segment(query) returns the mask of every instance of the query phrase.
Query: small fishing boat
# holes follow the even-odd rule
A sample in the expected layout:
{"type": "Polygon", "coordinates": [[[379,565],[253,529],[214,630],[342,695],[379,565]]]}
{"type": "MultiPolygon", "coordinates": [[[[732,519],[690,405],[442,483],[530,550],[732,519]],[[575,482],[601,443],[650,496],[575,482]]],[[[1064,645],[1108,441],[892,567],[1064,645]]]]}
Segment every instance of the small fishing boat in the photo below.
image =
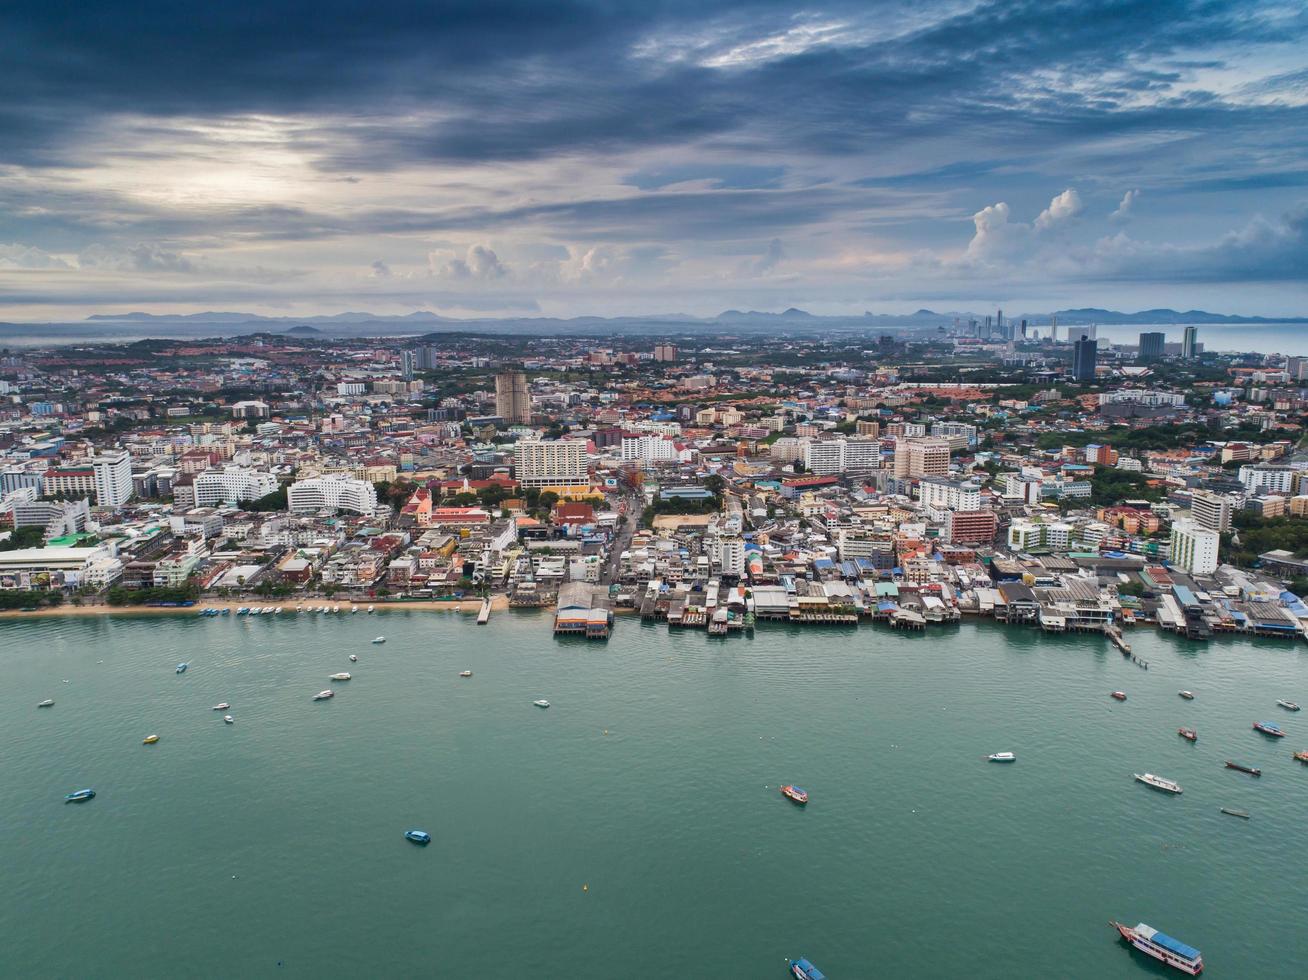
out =
{"type": "Polygon", "coordinates": [[[341,609],[340,605],[334,605],[331,610],[332,613],[339,613],[341,609]]]}
{"type": "Polygon", "coordinates": [[[350,611],[351,615],[357,614],[358,610],[358,606],[351,606],[350,611]]]}
{"type": "Polygon", "coordinates": [[[143,740],[143,744],[149,745],[157,743],[161,737],[156,734],[147,735],[143,740]]]}
{"type": "Polygon", "coordinates": [[[314,702],[328,699],[334,696],[334,691],[329,689],[321,691],[313,697],[314,702]]]}
{"type": "Polygon", "coordinates": [[[226,714],[223,719],[225,724],[234,724],[234,718],[231,714],[226,714]]]}
{"type": "Polygon", "coordinates": [[[189,667],[189,663],[183,662],[176,665],[176,673],[181,674],[185,672],[189,667]]]}
{"type": "Polygon", "coordinates": [[[1151,957],[1190,975],[1198,975],[1204,969],[1201,952],[1143,923],[1132,927],[1114,921],[1110,923],[1131,946],[1151,957]]]}
{"type": "Polygon", "coordinates": [[[227,702],[223,702],[213,706],[212,710],[219,711],[224,711],[230,708],[231,704],[227,702]]]}
{"type": "Polygon", "coordinates": [[[1182,787],[1174,781],[1150,773],[1138,774],[1134,774],[1135,780],[1158,790],[1173,794],[1182,794],[1182,787]]]}
{"type": "Polygon", "coordinates": [[[1113,691],[1110,696],[1114,699],[1120,701],[1125,701],[1127,697],[1126,693],[1122,691],[1113,691]]]}
{"type": "Polygon", "coordinates": [[[458,675],[462,678],[469,678],[473,676],[472,671],[468,670],[463,671],[458,675]]]}
{"type": "Polygon", "coordinates": [[[40,708],[46,708],[51,707],[55,704],[54,699],[47,699],[40,702],[36,705],[40,708]]]}
{"type": "Polygon", "coordinates": [[[1187,690],[1183,690],[1178,693],[1181,698],[1188,700],[1192,700],[1195,698],[1195,694],[1192,692],[1187,690]]]}
{"type": "Polygon", "coordinates": [[[797,960],[788,961],[793,980],[826,980],[825,975],[815,966],[804,957],[797,960]]]}
{"type": "Polygon", "coordinates": [[[351,654],[348,659],[352,662],[358,662],[358,657],[355,655],[351,654]]]}
{"type": "Polygon", "coordinates": [[[249,607],[239,607],[237,610],[237,615],[239,616],[248,615],[249,611],[249,607]]]}
{"type": "Polygon", "coordinates": [[[371,642],[376,645],[383,644],[387,641],[384,636],[376,636],[371,642]]]}
{"type": "Polygon", "coordinates": [[[372,614],[374,611],[374,607],[373,605],[369,605],[366,610],[367,614],[372,614]]]}
{"type": "Polygon", "coordinates": [[[329,676],[331,681],[349,681],[353,676],[347,672],[340,672],[329,676]]]}
{"type": "Polygon", "coordinates": [[[421,830],[413,829],[405,832],[404,837],[411,842],[420,845],[424,846],[430,843],[431,837],[429,833],[421,830]]]}
{"type": "Polygon", "coordinates": [[[1225,761],[1225,768],[1236,770],[1255,776],[1261,776],[1261,769],[1230,761],[1225,761]]]}
{"type": "Polygon", "coordinates": [[[1263,721],[1253,723],[1253,729],[1271,737],[1284,737],[1285,733],[1276,724],[1269,722],[1263,721]]]}
{"type": "Polygon", "coordinates": [[[1297,711],[1301,710],[1300,705],[1296,703],[1286,700],[1278,699],[1276,703],[1284,709],[1292,711],[1297,711]]]}
{"type": "Polygon", "coordinates": [[[1000,752],[987,756],[988,761],[992,762],[1005,763],[1015,762],[1015,754],[1011,752],[1000,752]]]}
{"type": "Polygon", "coordinates": [[[1186,728],[1181,728],[1177,730],[1179,735],[1192,743],[1197,741],[1197,733],[1194,729],[1186,728]]]}
{"type": "Polygon", "coordinates": [[[1219,809],[1221,813],[1247,820],[1251,818],[1248,812],[1231,808],[1223,807],[1219,809]]]}
{"type": "Polygon", "coordinates": [[[95,789],[82,789],[66,795],[65,802],[83,802],[94,798],[96,794],[95,789]]]}
{"type": "Polygon", "coordinates": [[[535,706],[542,708],[550,708],[550,702],[544,699],[540,699],[532,702],[535,706]]]}
{"type": "Polygon", "coordinates": [[[1308,764],[1308,751],[1302,751],[1300,752],[1293,752],[1292,758],[1303,763],[1308,764]]]}
{"type": "Polygon", "coordinates": [[[808,801],[808,793],[800,787],[790,784],[780,786],[780,791],[782,795],[799,805],[805,805],[808,801]]]}
{"type": "Polygon", "coordinates": [[[261,615],[261,609],[258,607],[250,607],[248,615],[251,616],[256,616],[261,615]]]}

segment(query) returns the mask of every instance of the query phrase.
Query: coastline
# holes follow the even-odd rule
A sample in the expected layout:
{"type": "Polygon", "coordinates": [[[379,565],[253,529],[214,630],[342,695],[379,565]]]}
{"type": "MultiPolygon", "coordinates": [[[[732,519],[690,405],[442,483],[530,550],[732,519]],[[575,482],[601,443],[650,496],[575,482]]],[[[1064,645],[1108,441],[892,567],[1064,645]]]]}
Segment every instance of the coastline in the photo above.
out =
{"type": "MultiPolygon", "coordinates": [[[[202,611],[228,609],[233,616],[238,609],[251,607],[266,608],[272,607],[281,608],[284,614],[296,615],[296,605],[304,605],[308,616],[307,609],[323,605],[340,605],[342,610],[334,615],[348,615],[352,604],[359,609],[359,615],[364,615],[368,605],[372,605],[376,614],[398,611],[479,613],[482,603],[481,598],[452,601],[419,600],[387,602],[375,599],[356,603],[346,600],[329,602],[323,598],[311,601],[293,600],[238,601],[234,600],[201,600],[190,606],[110,606],[102,603],[77,605],[65,603],[57,607],[28,611],[18,610],[0,611],[0,620],[49,617],[86,616],[174,616],[181,615],[198,616],[202,611]]],[[[507,595],[491,596],[492,613],[509,609],[507,595]]]]}

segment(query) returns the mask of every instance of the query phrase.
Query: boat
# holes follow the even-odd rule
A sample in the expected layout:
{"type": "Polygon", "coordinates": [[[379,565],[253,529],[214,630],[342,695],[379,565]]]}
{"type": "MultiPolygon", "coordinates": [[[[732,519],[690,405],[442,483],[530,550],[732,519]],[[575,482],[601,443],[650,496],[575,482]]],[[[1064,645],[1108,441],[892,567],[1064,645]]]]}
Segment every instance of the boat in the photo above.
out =
{"type": "Polygon", "coordinates": [[[351,615],[357,614],[358,610],[358,606],[351,606],[350,611],[351,615]]]}
{"type": "Polygon", "coordinates": [[[416,844],[424,846],[430,843],[431,837],[429,833],[421,830],[413,829],[405,831],[404,836],[408,840],[416,844]]]}
{"type": "Polygon", "coordinates": [[[542,708],[546,708],[550,707],[550,702],[544,699],[541,699],[533,701],[533,705],[542,708]]]}
{"type": "Polygon", "coordinates": [[[473,676],[472,671],[468,670],[463,671],[458,675],[462,678],[469,678],[473,676]]]}
{"type": "Polygon", "coordinates": [[[213,706],[212,710],[219,711],[223,711],[228,709],[232,706],[227,702],[223,702],[213,706]]]}
{"type": "Polygon", "coordinates": [[[239,607],[237,610],[237,615],[240,616],[244,615],[248,615],[249,611],[249,607],[239,607]]]}
{"type": "Polygon", "coordinates": [[[1138,774],[1138,773],[1133,775],[1136,780],[1158,790],[1174,794],[1178,794],[1182,793],[1182,789],[1180,785],[1174,781],[1150,773],[1138,774]]]}
{"type": "Polygon", "coordinates": [[[796,980],[826,980],[825,975],[815,966],[805,958],[788,961],[792,977],[796,980]]]}
{"type": "Polygon", "coordinates": [[[1296,703],[1286,700],[1278,699],[1276,703],[1283,708],[1292,711],[1297,711],[1301,710],[1300,705],[1296,703]]]}
{"type": "Polygon", "coordinates": [[[1203,963],[1200,951],[1158,931],[1143,923],[1130,927],[1118,922],[1114,921],[1110,923],[1131,946],[1152,957],[1189,975],[1197,975],[1203,971],[1203,963]]]}
{"type": "Polygon", "coordinates": [[[1241,818],[1246,820],[1250,819],[1250,814],[1245,811],[1223,807],[1219,809],[1221,813],[1241,818]]]}
{"type": "Polygon", "coordinates": [[[376,645],[382,644],[386,642],[385,637],[383,636],[379,636],[374,638],[371,642],[376,645]]]}
{"type": "Polygon", "coordinates": [[[330,612],[335,613],[339,613],[341,609],[340,605],[334,605],[330,612]]]}
{"type": "Polygon", "coordinates": [[[90,788],[76,791],[66,795],[65,802],[82,802],[94,798],[96,794],[95,790],[90,788]]]}
{"type": "Polygon", "coordinates": [[[355,655],[351,654],[348,659],[352,662],[358,662],[358,657],[355,655]]]}
{"type": "Polygon", "coordinates": [[[1292,756],[1296,761],[1308,764],[1308,751],[1302,751],[1298,752],[1294,752],[1292,756]]]}
{"type": "Polygon", "coordinates": [[[1225,761],[1225,768],[1236,770],[1255,776],[1261,776],[1261,770],[1257,768],[1231,761],[1225,761]]]}
{"type": "Polygon", "coordinates": [[[1192,692],[1187,690],[1183,690],[1178,693],[1181,698],[1188,700],[1192,700],[1195,698],[1195,694],[1192,692]]]}
{"type": "Polygon", "coordinates": [[[160,736],[156,734],[152,734],[147,736],[143,739],[143,744],[147,745],[156,743],[160,740],[160,736]]]}
{"type": "Polygon", "coordinates": [[[1178,728],[1178,734],[1192,743],[1197,741],[1197,733],[1194,729],[1186,728],[1178,728]]]}
{"type": "Polygon", "coordinates": [[[258,607],[250,607],[248,614],[250,616],[256,616],[261,615],[261,609],[258,607]]]}
{"type": "Polygon", "coordinates": [[[176,665],[176,673],[181,674],[185,672],[189,667],[189,663],[183,662],[176,665]]]}
{"type": "Polygon", "coordinates": [[[1015,762],[1015,754],[1011,752],[1000,752],[987,756],[988,761],[992,762],[1007,763],[1015,762]]]}
{"type": "Polygon", "coordinates": [[[333,681],[347,681],[351,679],[352,675],[347,672],[342,672],[331,675],[329,679],[333,681]]]}
{"type": "Polygon", "coordinates": [[[234,724],[234,719],[232,715],[226,714],[223,719],[226,724],[234,724]]]}
{"type": "Polygon", "coordinates": [[[808,801],[808,795],[806,791],[799,787],[791,784],[781,786],[780,791],[784,796],[799,805],[805,805],[808,801]]]}
{"type": "Polygon", "coordinates": [[[321,691],[314,696],[313,700],[319,701],[328,699],[334,696],[334,691],[329,689],[321,691]]]}
{"type": "Polygon", "coordinates": [[[1264,722],[1253,722],[1253,729],[1269,736],[1276,737],[1284,737],[1285,733],[1274,723],[1262,721],[1264,722]]]}
{"type": "Polygon", "coordinates": [[[372,614],[374,611],[374,607],[373,605],[369,605],[366,610],[367,614],[372,614]]]}
{"type": "Polygon", "coordinates": [[[1110,696],[1115,699],[1119,701],[1124,701],[1128,698],[1125,692],[1119,691],[1113,691],[1110,696]]]}
{"type": "Polygon", "coordinates": [[[38,703],[38,708],[45,708],[52,707],[55,703],[53,699],[47,699],[38,703]]]}

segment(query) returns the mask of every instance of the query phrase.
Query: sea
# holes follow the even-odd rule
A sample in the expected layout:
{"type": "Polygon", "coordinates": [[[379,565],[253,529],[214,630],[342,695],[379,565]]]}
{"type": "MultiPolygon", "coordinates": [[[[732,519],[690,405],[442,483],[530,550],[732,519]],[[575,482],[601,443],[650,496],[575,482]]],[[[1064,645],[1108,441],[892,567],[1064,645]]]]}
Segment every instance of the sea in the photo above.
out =
{"type": "Polygon", "coordinates": [[[910,636],[877,626],[808,628],[761,624],[753,635],[720,639],[621,617],[608,643],[553,638],[546,613],[498,612],[486,627],[458,613],[388,611],[374,615],[52,617],[0,622],[0,922],[0,977],[185,977],[786,978],[787,958],[806,956],[831,978],[1141,978],[1169,974],[1119,941],[1108,921],[1145,922],[1203,950],[1208,977],[1302,979],[1305,969],[1303,843],[1308,807],[1308,769],[1290,758],[1308,745],[1308,718],[1276,707],[1278,697],[1308,703],[1308,647],[1225,637],[1202,645],[1142,628],[1127,635],[1146,670],[1098,638],[971,621],[910,636]],[[1164,795],[1132,780],[1145,771],[1180,781],[1183,795],[1164,795]],[[1290,737],[1272,741],[1250,727],[1262,718],[1281,722],[1290,737]],[[1223,768],[1228,758],[1263,768],[1260,780],[1223,768]],[[779,794],[787,782],[810,792],[802,809],[779,794]],[[427,848],[404,840],[408,828],[431,833],[427,848]],[[66,793],[94,787],[91,802],[64,803],[66,793]],[[1000,750],[1017,753],[1012,766],[984,760],[1000,750]],[[1180,725],[1198,729],[1196,745],[1177,737],[1180,725]],[[1221,814],[1222,806],[1248,811],[1248,821],[1221,814]]]}
{"type": "MultiPolygon", "coordinates": [[[[1308,356],[1308,323],[1197,325],[1197,337],[1205,351],[1216,352],[1256,353],[1265,355],[1308,356]]],[[[1113,343],[1133,346],[1138,344],[1140,334],[1147,332],[1164,332],[1167,343],[1181,343],[1185,327],[1181,325],[1168,324],[1164,325],[1099,325],[1096,330],[1097,336],[1113,343]]],[[[1060,336],[1066,338],[1068,328],[1060,326],[1060,336]]],[[[1038,332],[1045,334],[1048,328],[1043,326],[1038,332]]]]}

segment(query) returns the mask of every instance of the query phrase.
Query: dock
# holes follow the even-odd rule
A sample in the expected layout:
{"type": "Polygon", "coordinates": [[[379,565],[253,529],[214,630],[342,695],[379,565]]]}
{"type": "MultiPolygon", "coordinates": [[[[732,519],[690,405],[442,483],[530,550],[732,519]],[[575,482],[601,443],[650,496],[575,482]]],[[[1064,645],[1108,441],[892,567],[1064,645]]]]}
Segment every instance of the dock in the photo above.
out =
{"type": "Polygon", "coordinates": [[[484,599],[477,617],[477,625],[486,625],[490,620],[492,609],[492,603],[490,597],[484,599]]]}

